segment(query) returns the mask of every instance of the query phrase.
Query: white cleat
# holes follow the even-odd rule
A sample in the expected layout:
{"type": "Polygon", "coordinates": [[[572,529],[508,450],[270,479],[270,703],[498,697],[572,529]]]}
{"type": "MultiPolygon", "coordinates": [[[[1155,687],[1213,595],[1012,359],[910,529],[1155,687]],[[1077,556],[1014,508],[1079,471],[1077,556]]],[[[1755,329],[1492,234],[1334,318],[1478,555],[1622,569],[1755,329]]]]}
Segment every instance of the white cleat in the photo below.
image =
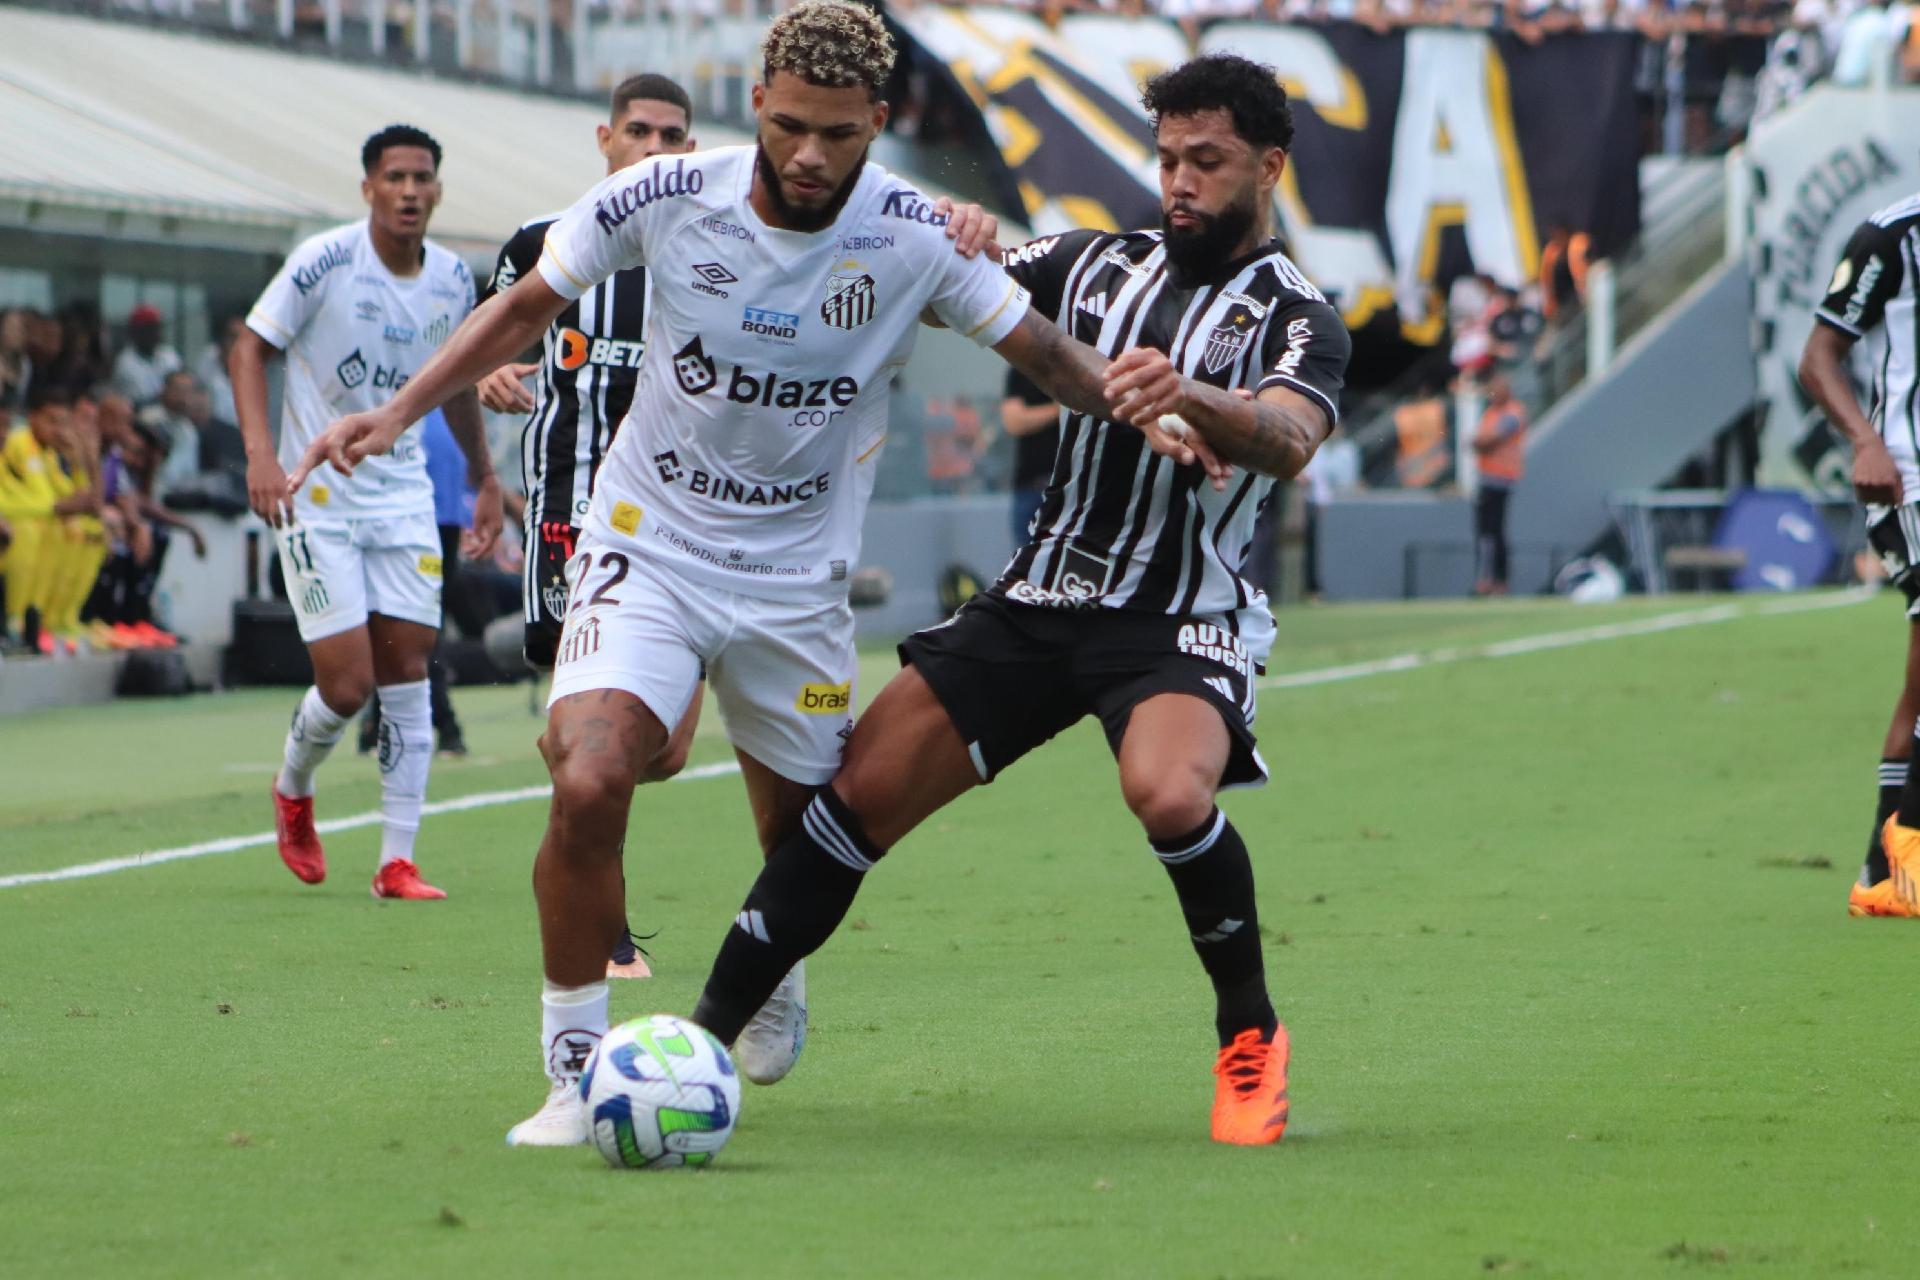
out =
{"type": "Polygon", "coordinates": [[[580,1096],[578,1079],[555,1082],[544,1105],[532,1116],[512,1127],[505,1137],[509,1146],[559,1147],[587,1145],[588,1135],[585,1106],[580,1096]]]}
{"type": "Polygon", "coordinates": [[[801,1053],[806,1039],[808,1014],[804,967],[802,961],[797,963],[744,1028],[734,1046],[734,1054],[743,1075],[757,1085],[770,1085],[783,1079],[792,1069],[801,1053]]]}

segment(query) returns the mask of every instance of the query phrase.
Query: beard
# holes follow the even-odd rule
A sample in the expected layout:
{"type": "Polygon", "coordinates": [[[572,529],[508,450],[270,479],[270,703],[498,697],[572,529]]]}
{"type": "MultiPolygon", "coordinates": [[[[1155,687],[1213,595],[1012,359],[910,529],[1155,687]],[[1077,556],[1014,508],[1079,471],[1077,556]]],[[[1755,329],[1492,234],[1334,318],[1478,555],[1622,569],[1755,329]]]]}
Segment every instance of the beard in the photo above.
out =
{"type": "Polygon", "coordinates": [[[783,228],[801,232],[817,232],[832,224],[850,197],[864,169],[867,159],[867,149],[863,149],[859,160],[824,205],[815,208],[796,205],[787,198],[774,165],[762,144],[756,138],[756,169],[770,204],[783,228]]]}
{"type": "Polygon", "coordinates": [[[1172,226],[1168,212],[1163,209],[1162,228],[1167,257],[1177,275],[1190,277],[1209,274],[1229,260],[1253,226],[1256,218],[1255,196],[1250,191],[1214,215],[1184,206],[1180,211],[1199,219],[1200,225],[1191,229],[1172,226]]]}

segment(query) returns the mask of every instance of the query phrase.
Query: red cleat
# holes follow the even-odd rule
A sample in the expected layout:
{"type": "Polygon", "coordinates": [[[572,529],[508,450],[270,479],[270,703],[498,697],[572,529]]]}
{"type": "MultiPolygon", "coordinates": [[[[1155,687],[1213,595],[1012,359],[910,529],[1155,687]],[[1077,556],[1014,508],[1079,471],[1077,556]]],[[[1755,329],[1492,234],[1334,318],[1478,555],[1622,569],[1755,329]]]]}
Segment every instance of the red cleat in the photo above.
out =
{"type": "Polygon", "coordinates": [[[314,826],[312,797],[290,798],[279,793],[276,784],[272,791],[275,810],[278,851],[282,861],[303,882],[316,885],[326,878],[326,866],[323,847],[314,826]]]}
{"type": "Polygon", "coordinates": [[[397,859],[381,866],[372,882],[373,897],[409,900],[439,900],[447,896],[444,891],[425,882],[421,878],[416,864],[407,859],[397,859]]]}

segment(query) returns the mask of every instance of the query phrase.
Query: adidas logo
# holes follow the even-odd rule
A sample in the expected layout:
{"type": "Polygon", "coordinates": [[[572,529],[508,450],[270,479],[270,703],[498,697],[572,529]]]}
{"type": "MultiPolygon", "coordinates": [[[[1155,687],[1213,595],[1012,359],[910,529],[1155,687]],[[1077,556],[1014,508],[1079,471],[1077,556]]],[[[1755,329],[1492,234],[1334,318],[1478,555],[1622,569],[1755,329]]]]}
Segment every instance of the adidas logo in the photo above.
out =
{"type": "Polygon", "coordinates": [[[1077,305],[1076,310],[1098,319],[1105,319],[1108,309],[1108,294],[1104,293],[1083,298],[1077,305]]]}
{"type": "Polygon", "coordinates": [[[1231,682],[1228,678],[1221,676],[1205,677],[1205,683],[1218,692],[1230,702],[1237,702],[1231,682]]]}
{"type": "Polygon", "coordinates": [[[1245,921],[1228,917],[1212,930],[1207,933],[1193,936],[1194,941],[1202,943],[1217,943],[1225,940],[1242,927],[1245,921]]]}
{"type": "Polygon", "coordinates": [[[763,913],[758,910],[744,910],[734,919],[736,927],[755,939],[764,943],[769,943],[770,939],[765,926],[763,913]]]}

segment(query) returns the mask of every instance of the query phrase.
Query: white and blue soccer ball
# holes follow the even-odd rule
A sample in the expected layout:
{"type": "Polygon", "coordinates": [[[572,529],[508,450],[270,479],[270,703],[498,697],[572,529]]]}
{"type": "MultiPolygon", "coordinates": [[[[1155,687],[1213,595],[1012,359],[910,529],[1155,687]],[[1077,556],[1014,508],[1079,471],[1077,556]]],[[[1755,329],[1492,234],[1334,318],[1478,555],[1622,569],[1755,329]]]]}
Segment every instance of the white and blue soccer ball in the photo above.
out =
{"type": "Polygon", "coordinates": [[[624,1023],[605,1034],[587,1064],[578,1088],[587,1113],[590,1140],[612,1167],[641,1169],[708,1165],[727,1143],[740,1113],[740,1081],[728,1052],[713,1035],[691,1021],[669,1015],[657,1014],[624,1023]]]}

